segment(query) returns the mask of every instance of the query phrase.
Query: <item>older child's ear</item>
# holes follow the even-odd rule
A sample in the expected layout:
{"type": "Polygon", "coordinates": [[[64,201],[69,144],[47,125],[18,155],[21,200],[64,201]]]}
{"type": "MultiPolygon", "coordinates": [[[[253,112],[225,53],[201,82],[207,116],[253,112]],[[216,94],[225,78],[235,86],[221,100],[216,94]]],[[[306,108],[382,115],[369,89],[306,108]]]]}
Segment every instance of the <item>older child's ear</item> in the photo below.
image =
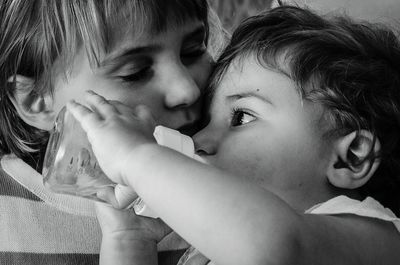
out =
{"type": "Polygon", "coordinates": [[[26,123],[34,127],[44,130],[51,130],[53,126],[55,115],[53,111],[51,110],[52,100],[50,95],[46,96],[39,95],[33,91],[34,85],[34,79],[20,75],[9,77],[8,82],[15,84],[15,89],[13,95],[10,95],[10,99],[21,119],[26,123]]]}
{"type": "Polygon", "coordinates": [[[327,172],[327,176],[330,183],[338,188],[355,189],[362,186],[372,177],[380,163],[379,158],[367,158],[371,149],[375,154],[380,152],[381,145],[380,144],[379,139],[375,138],[373,134],[366,130],[362,130],[359,132],[353,132],[336,140],[334,144],[334,153],[327,172]]]}

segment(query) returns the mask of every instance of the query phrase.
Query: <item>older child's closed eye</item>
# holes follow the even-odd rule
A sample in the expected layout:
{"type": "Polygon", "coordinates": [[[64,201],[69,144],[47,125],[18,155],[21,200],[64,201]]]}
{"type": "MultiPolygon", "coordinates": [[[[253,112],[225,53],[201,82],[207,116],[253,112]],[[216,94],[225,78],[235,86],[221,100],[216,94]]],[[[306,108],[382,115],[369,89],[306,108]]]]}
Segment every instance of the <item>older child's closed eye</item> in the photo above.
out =
{"type": "Polygon", "coordinates": [[[182,51],[181,55],[183,63],[186,64],[190,64],[199,59],[207,52],[207,47],[203,41],[202,43],[198,44],[197,44],[193,47],[186,48],[186,49],[182,51]]]}
{"type": "Polygon", "coordinates": [[[121,78],[123,81],[128,82],[136,82],[145,81],[149,79],[154,75],[154,71],[152,70],[151,66],[145,66],[138,68],[134,67],[133,69],[127,69],[126,74],[120,73],[117,77],[121,78]],[[131,72],[129,75],[128,71],[131,72]]]}
{"type": "Polygon", "coordinates": [[[185,39],[181,49],[181,57],[182,63],[186,65],[190,65],[194,63],[205,55],[207,51],[207,38],[206,40],[207,35],[205,30],[204,27],[200,27],[195,31],[194,30],[193,34],[185,39]]]}

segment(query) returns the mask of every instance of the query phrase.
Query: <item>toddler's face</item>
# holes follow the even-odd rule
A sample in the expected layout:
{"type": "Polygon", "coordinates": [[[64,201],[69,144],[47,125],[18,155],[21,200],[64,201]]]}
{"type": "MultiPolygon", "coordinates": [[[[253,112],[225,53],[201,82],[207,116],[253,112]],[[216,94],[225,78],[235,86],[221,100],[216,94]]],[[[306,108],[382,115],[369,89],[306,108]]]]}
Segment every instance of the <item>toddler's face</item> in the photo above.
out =
{"type": "Polygon", "coordinates": [[[118,100],[129,106],[133,107],[139,104],[145,104],[150,108],[156,120],[160,124],[189,133],[193,124],[199,120],[200,108],[200,96],[210,72],[211,59],[206,50],[205,28],[201,21],[190,21],[183,26],[170,28],[166,31],[156,35],[145,32],[139,35],[126,33],[113,50],[101,59],[101,65],[93,69],[83,48],[75,58],[71,74],[67,80],[60,74],[55,84],[54,110],[57,114],[67,101],[74,99],[81,101],[85,90],[93,90],[111,100],[118,100]]]}
{"type": "Polygon", "coordinates": [[[331,152],[330,143],[323,138],[322,106],[308,101],[302,101],[294,82],[284,74],[269,70],[259,65],[254,58],[250,57],[240,62],[234,61],[229,67],[216,91],[210,107],[210,122],[205,128],[194,136],[197,152],[210,163],[236,175],[244,177],[275,193],[296,208],[306,207],[308,196],[311,200],[313,195],[326,185],[325,172],[331,152]]]}

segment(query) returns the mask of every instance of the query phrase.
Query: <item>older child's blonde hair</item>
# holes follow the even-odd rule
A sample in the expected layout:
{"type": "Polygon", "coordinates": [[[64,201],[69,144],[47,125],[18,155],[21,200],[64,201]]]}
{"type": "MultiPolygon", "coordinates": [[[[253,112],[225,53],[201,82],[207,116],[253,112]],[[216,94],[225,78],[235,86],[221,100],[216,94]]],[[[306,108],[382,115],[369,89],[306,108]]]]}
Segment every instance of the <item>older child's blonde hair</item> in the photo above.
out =
{"type": "Polygon", "coordinates": [[[207,0],[84,0],[55,1],[51,0],[5,0],[0,3],[0,129],[0,148],[2,153],[13,153],[22,158],[29,158],[34,153],[41,150],[47,140],[47,132],[41,131],[24,123],[19,117],[10,99],[15,94],[16,86],[16,76],[20,75],[28,77],[35,81],[33,86],[28,88],[31,98],[41,97],[45,95],[52,95],[53,91],[52,79],[53,73],[53,66],[56,61],[63,69],[66,74],[73,58],[76,54],[78,49],[85,48],[92,66],[98,64],[100,56],[113,48],[118,37],[116,34],[124,34],[121,30],[121,25],[133,25],[125,30],[137,34],[145,30],[154,33],[165,31],[167,26],[180,25],[189,20],[197,19],[204,22],[208,33],[207,17],[208,13],[207,0]]]}

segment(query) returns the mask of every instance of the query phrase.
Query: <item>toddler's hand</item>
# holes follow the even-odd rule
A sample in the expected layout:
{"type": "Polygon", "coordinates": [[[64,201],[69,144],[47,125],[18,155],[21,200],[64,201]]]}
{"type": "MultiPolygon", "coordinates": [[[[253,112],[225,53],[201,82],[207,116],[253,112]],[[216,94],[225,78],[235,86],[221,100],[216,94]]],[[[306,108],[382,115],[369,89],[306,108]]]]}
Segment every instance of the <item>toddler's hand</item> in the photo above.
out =
{"type": "Polygon", "coordinates": [[[95,154],[100,166],[106,175],[112,180],[117,183],[126,184],[121,175],[121,169],[130,152],[141,145],[149,143],[156,143],[153,134],[155,123],[150,113],[145,106],[141,105],[134,110],[127,106],[117,101],[108,101],[103,97],[89,90],[86,97],[86,101],[87,107],[72,100],[67,104],[67,108],[80,124],[87,133],[89,141],[95,154]]]}
{"type": "Polygon", "coordinates": [[[124,239],[135,240],[143,240],[152,241],[156,243],[160,242],[164,237],[172,231],[161,219],[149,218],[136,215],[133,209],[123,210],[116,209],[109,205],[102,203],[96,203],[96,213],[103,235],[103,237],[112,238],[116,240],[124,239]]]}
{"type": "Polygon", "coordinates": [[[100,254],[100,264],[157,264],[157,243],[172,231],[172,230],[159,219],[148,218],[137,216],[133,210],[117,210],[106,204],[98,203],[96,205],[97,216],[102,232],[102,240],[100,254]]]}

